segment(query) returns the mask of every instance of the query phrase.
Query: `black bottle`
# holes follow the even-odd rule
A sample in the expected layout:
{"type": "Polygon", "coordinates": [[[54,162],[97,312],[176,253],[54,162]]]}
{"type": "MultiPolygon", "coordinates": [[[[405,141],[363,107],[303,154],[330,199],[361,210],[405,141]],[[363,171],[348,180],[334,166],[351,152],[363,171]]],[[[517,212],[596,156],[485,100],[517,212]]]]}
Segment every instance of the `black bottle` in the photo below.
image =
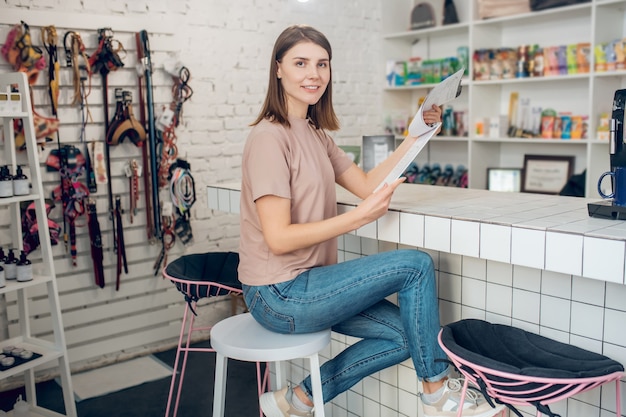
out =
{"type": "Polygon", "coordinates": [[[13,249],[9,249],[8,255],[4,262],[5,276],[6,279],[9,280],[17,279],[17,263],[18,261],[14,254],[13,249]]]}
{"type": "Polygon", "coordinates": [[[21,250],[20,258],[16,265],[16,271],[17,281],[21,282],[33,280],[32,265],[31,261],[27,259],[27,255],[25,251],[21,250]]]}
{"type": "Polygon", "coordinates": [[[13,197],[13,178],[10,173],[7,165],[0,167],[0,197],[13,197]]]}
{"type": "Polygon", "coordinates": [[[18,165],[16,169],[16,173],[13,179],[13,194],[17,196],[20,195],[27,195],[30,193],[28,177],[22,172],[22,167],[18,165]]]}

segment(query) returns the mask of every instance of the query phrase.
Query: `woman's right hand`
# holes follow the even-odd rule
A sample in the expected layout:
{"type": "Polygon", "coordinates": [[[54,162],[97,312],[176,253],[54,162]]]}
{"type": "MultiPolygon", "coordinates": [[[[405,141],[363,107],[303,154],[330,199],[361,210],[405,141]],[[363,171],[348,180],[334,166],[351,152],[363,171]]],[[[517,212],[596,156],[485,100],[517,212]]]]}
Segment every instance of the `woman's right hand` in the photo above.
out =
{"type": "Polygon", "coordinates": [[[401,183],[405,181],[405,177],[399,177],[397,180],[390,184],[386,184],[377,191],[371,194],[357,206],[357,210],[361,216],[362,226],[373,222],[387,213],[391,199],[395,190],[401,183]]]}

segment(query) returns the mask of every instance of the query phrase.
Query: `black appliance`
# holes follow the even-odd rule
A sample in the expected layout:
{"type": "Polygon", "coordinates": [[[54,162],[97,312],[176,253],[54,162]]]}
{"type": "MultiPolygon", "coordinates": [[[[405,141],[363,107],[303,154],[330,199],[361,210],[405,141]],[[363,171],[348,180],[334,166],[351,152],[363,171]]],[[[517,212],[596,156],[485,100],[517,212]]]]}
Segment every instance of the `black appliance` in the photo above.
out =
{"type": "MultiPolygon", "coordinates": [[[[609,152],[610,160],[610,168],[613,172],[616,167],[626,167],[626,139],[624,126],[626,107],[626,89],[621,89],[615,91],[610,122],[609,152]]],[[[588,204],[588,212],[591,217],[621,220],[626,220],[626,206],[615,205],[611,199],[607,199],[601,201],[588,204]]]]}

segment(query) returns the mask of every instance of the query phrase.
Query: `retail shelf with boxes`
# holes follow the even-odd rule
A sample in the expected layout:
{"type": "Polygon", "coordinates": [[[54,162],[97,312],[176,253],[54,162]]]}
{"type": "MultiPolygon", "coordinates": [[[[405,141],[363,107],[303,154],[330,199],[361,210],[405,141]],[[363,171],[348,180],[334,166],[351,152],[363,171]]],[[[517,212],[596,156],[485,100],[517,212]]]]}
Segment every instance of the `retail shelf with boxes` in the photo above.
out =
{"type": "Polygon", "coordinates": [[[514,9],[485,8],[484,0],[454,1],[459,23],[443,24],[444,0],[431,0],[435,26],[411,29],[411,14],[416,2],[407,0],[388,3],[383,9],[383,58],[387,64],[387,73],[383,81],[383,109],[387,122],[411,117],[417,109],[419,102],[446,73],[447,62],[468,66],[461,96],[451,103],[452,122],[440,135],[432,139],[416,160],[416,164],[465,164],[469,169],[469,188],[486,188],[488,168],[524,168],[526,155],[572,157],[574,174],[586,173],[585,196],[598,198],[597,181],[601,174],[609,169],[609,149],[606,131],[615,91],[626,87],[625,30],[626,0],[593,0],[571,5],[532,11],[529,6],[514,9]],[[389,73],[400,73],[404,70],[406,74],[394,77],[389,73]],[[486,18],[485,10],[492,12],[486,18]]]}

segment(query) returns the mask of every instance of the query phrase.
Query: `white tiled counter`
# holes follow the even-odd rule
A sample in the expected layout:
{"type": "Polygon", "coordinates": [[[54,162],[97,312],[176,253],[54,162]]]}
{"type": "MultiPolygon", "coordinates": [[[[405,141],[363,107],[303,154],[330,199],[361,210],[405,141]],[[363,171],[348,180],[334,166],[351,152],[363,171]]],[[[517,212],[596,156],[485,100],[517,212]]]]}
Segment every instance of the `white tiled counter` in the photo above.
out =
{"type": "MultiPolygon", "coordinates": [[[[607,355],[626,364],[626,281],[626,221],[589,218],[586,204],[599,200],[524,193],[507,193],[407,184],[402,184],[395,193],[388,213],[380,220],[339,238],[340,260],[363,256],[399,247],[417,247],[430,253],[436,264],[441,320],[445,323],[471,317],[512,325],[607,355]]],[[[418,417],[417,385],[412,364],[408,361],[367,379],[333,401],[326,409],[334,416],[401,416],[418,417]]],[[[596,390],[550,407],[557,413],[569,417],[606,416],[615,408],[613,387],[606,390],[596,390]]],[[[235,213],[239,211],[239,183],[208,186],[208,204],[211,209],[235,213]]],[[[342,212],[353,209],[361,201],[338,187],[338,211],[342,212]]],[[[349,338],[334,334],[331,350],[333,356],[352,342],[349,338]]]]}
{"type": "MultiPolygon", "coordinates": [[[[388,214],[374,223],[369,224],[354,232],[357,236],[455,254],[625,284],[626,263],[626,222],[588,217],[587,204],[598,200],[525,193],[501,193],[482,190],[460,189],[409,184],[402,184],[395,193],[388,214]]],[[[239,183],[208,187],[209,208],[230,212],[239,212],[239,183]]],[[[338,208],[340,213],[354,208],[360,200],[338,187],[338,208]]]]}

